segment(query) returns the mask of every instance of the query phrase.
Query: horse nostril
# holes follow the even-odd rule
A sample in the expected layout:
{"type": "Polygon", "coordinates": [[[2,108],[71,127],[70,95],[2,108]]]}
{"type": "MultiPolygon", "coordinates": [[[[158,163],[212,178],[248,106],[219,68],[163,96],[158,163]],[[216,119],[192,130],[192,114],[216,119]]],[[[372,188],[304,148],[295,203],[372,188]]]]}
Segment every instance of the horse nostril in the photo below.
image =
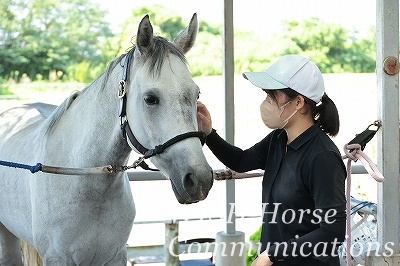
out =
{"type": "Polygon", "coordinates": [[[198,182],[195,178],[192,173],[187,173],[189,174],[186,174],[183,180],[183,184],[184,188],[189,195],[194,196],[198,191],[198,182]]]}

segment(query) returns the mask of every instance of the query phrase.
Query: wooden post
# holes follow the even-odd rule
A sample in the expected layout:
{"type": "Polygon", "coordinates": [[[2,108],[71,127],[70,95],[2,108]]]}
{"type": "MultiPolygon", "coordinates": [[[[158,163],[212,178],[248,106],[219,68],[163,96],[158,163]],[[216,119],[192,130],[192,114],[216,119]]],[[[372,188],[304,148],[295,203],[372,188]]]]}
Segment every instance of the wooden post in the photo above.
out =
{"type": "Polygon", "coordinates": [[[34,248],[23,241],[21,241],[22,256],[23,264],[25,266],[43,266],[42,261],[37,252],[34,248]]]}
{"type": "Polygon", "coordinates": [[[172,222],[170,223],[165,223],[165,236],[164,253],[164,257],[165,265],[168,266],[178,266],[180,265],[179,254],[179,244],[178,240],[179,224],[178,222],[174,223],[172,222]]]}

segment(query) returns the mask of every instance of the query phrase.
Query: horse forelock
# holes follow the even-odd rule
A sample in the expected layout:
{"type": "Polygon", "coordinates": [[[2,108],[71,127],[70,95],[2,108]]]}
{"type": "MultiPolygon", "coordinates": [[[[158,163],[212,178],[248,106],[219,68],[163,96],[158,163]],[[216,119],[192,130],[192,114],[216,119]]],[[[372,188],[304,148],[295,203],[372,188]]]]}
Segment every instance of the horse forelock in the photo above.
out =
{"type": "Polygon", "coordinates": [[[150,73],[154,75],[159,76],[163,65],[165,60],[168,56],[170,54],[177,56],[184,64],[188,64],[185,56],[175,45],[164,38],[159,36],[153,36],[153,47],[152,51],[145,60],[149,60],[150,64],[149,65],[149,69],[150,73]]]}
{"type": "MultiPolygon", "coordinates": [[[[152,51],[149,55],[145,55],[144,62],[149,60],[149,71],[151,75],[159,76],[163,65],[165,60],[170,53],[176,56],[185,64],[187,64],[187,60],[185,56],[175,45],[164,38],[159,36],[153,36],[153,47],[152,51]]],[[[88,86],[89,87],[99,79],[103,78],[101,82],[101,89],[105,89],[107,81],[113,70],[117,65],[121,65],[122,59],[127,55],[132,52],[134,52],[135,46],[134,46],[124,54],[123,54],[116,58],[111,61],[108,66],[104,73],[96,79],[93,83],[88,86]]]]}

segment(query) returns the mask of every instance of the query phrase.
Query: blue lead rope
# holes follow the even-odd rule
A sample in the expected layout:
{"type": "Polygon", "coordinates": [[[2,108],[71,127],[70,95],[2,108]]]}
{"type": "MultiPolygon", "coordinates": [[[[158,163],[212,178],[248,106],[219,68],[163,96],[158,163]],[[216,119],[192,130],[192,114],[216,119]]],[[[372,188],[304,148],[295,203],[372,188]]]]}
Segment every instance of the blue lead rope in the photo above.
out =
{"type": "Polygon", "coordinates": [[[24,169],[28,170],[33,174],[37,172],[42,171],[42,164],[40,163],[35,164],[37,165],[29,165],[17,163],[5,161],[1,161],[0,159],[0,165],[10,167],[24,169]]]}

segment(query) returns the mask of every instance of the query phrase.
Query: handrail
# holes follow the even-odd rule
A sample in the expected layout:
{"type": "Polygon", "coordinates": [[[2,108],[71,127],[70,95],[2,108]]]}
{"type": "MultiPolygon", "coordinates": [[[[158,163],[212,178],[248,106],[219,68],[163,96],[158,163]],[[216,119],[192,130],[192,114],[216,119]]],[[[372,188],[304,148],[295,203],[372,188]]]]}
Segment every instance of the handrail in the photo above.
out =
{"type": "MultiPolygon", "coordinates": [[[[134,221],[134,224],[173,224],[181,222],[196,221],[205,221],[220,220],[225,218],[223,217],[209,217],[205,218],[184,218],[172,219],[156,220],[136,221],[134,221]]],[[[244,215],[242,216],[238,215],[237,214],[236,219],[244,219],[259,218],[262,216],[260,215],[244,215]]]]}
{"type": "MultiPolygon", "coordinates": [[[[128,175],[129,181],[157,181],[168,180],[159,172],[149,171],[137,169],[133,170],[130,170],[126,171],[127,175],[128,175]]],[[[361,165],[352,165],[351,169],[351,173],[354,174],[368,174],[368,173],[365,168],[361,165]]],[[[215,172],[225,171],[227,169],[214,169],[214,173],[215,172]]]]}

